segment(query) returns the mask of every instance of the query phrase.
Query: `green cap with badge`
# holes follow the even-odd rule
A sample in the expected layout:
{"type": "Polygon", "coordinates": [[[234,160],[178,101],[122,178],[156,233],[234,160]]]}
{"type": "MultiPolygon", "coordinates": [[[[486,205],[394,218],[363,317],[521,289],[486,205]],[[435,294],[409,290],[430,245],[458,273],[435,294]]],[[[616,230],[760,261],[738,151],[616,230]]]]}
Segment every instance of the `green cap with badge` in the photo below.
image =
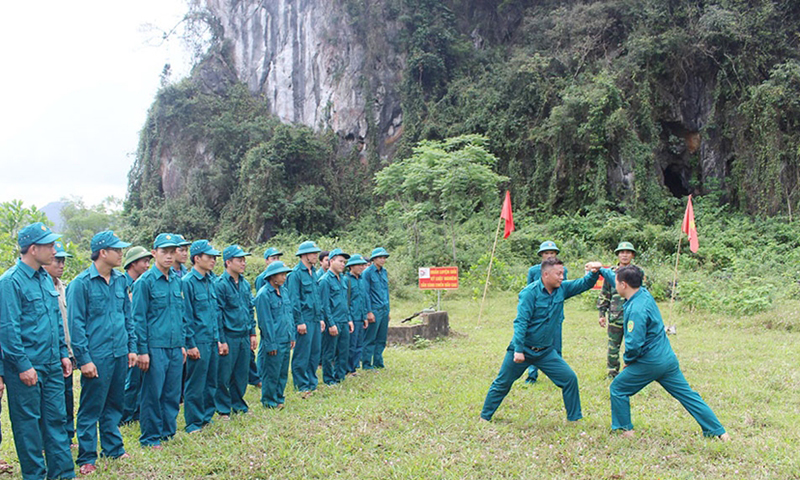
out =
{"type": "Polygon", "coordinates": [[[620,242],[614,252],[616,254],[620,252],[621,251],[630,251],[636,254],[637,252],[634,247],[632,243],[628,242],[620,242]]]}
{"type": "Polygon", "coordinates": [[[248,252],[246,252],[238,245],[230,245],[223,250],[223,262],[233,258],[243,257],[252,255],[248,252]]]}
{"type": "Polygon", "coordinates": [[[61,235],[53,233],[43,222],[37,222],[23,228],[18,234],[18,243],[20,248],[23,249],[35,244],[42,245],[53,243],[61,237],[61,235]]]}
{"type": "Polygon", "coordinates": [[[54,246],[56,250],[55,258],[69,258],[74,256],[72,255],[67,252],[66,251],[64,247],[63,242],[59,241],[54,242],[54,246]]]}
{"type": "Polygon", "coordinates": [[[152,254],[148,250],[141,246],[134,246],[126,251],[123,262],[123,269],[127,269],[130,264],[139,260],[147,257],[152,258],[152,254]]]}
{"type": "Polygon", "coordinates": [[[537,254],[542,255],[540,254],[546,251],[554,251],[557,253],[561,252],[557,246],[556,246],[555,242],[548,240],[549,241],[542,242],[538,251],[537,254]]]}
{"type": "Polygon", "coordinates": [[[311,241],[305,241],[300,244],[297,251],[295,255],[299,256],[310,253],[318,253],[322,250],[317,246],[315,242],[311,241]]]}

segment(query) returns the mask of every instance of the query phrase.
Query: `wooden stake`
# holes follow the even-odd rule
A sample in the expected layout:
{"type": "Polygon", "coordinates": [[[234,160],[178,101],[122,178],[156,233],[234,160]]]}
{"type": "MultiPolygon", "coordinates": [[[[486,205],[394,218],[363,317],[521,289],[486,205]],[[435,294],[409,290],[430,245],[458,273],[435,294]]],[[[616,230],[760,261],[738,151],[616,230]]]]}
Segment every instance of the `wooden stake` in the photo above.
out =
{"type": "Polygon", "coordinates": [[[503,219],[502,216],[499,220],[495,238],[491,253],[490,261],[487,272],[487,276],[484,289],[483,296],[479,312],[478,322],[482,321],[481,320],[483,307],[487,293],[493,260],[497,242],[499,237],[499,232],[503,219]]]}

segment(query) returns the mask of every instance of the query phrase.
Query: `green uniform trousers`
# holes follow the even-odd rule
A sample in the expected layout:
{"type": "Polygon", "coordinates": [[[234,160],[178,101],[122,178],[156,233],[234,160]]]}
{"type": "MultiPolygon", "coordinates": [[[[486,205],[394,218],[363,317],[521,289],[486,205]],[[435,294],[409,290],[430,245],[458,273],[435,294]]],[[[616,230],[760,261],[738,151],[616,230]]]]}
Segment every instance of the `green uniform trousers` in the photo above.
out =
{"type": "Polygon", "coordinates": [[[286,342],[277,344],[277,355],[269,355],[265,347],[265,342],[261,341],[259,346],[257,358],[261,384],[261,403],[266,407],[273,408],[285,403],[285,398],[284,394],[287,382],[291,348],[290,343],[286,342]]]}
{"type": "Polygon", "coordinates": [[[385,348],[388,334],[389,314],[389,308],[381,307],[374,310],[375,322],[368,325],[365,335],[364,346],[362,358],[362,367],[365,369],[380,368],[384,368],[383,352],[385,348]]]}
{"type": "Polygon", "coordinates": [[[181,383],[183,368],[183,353],[180,347],[170,348],[150,348],[150,365],[148,371],[143,373],[140,412],[140,423],[141,433],[139,441],[142,446],[160,445],[161,441],[168,440],[175,435],[177,427],[177,417],[180,405],[181,383]]]}
{"type": "Polygon", "coordinates": [[[660,383],[668,393],[678,400],[700,425],[705,436],[718,436],[724,434],[725,430],[711,409],[702,399],[699,394],[691,389],[679,367],[679,362],[675,356],[658,363],[643,363],[635,362],[627,366],[613,381],[610,386],[610,393],[612,420],[612,430],[633,430],[630,411],[630,396],[634,395],[647,385],[654,381],[660,383]]]}
{"type": "Polygon", "coordinates": [[[323,333],[323,343],[327,343],[327,348],[323,348],[323,357],[322,361],[323,369],[323,381],[329,385],[338,383],[344,380],[347,373],[347,365],[349,361],[350,333],[348,323],[337,323],[338,334],[332,337],[327,330],[323,333]]]}
{"type": "Polygon", "coordinates": [[[237,337],[226,331],[227,342],[229,349],[228,355],[220,356],[218,362],[218,369],[217,388],[215,394],[215,409],[221,415],[229,415],[233,413],[244,413],[248,411],[248,406],[245,401],[244,397],[248,383],[248,374],[251,348],[249,334],[237,337]]]}
{"type": "Polygon", "coordinates": [[[141,392],[143,372],[136,366],[128,368],[126,375],[124,399],[123,414],[120,424],[124,424],[137,421],[139,420],[139,411],[141,400],[141,392]]]}
{"type": "Polygon", "coordinates": [[[216,410],[214,398],[216,391],[219,355],[217,342],[199,343],[195,346],[200,351],[200,359],[194,360],[187,357],[187,375],[184,393],[184,406],[185,432],[192,432],[200,429],[210,423],[216,410]]]}
{"type": "Polygon", "coordinates": [[[127,356],[114,357],[110,356],[93,358],[98,374],[96,378],[88,379],[82,375],[81,382],[80,403],[77,415],[77,429],[79,449],[77,465],[94,464],[97,459],[98,428],[103,457],[117,458],[125,453],[122,437],[118,426],[121,421],[124,397],[125,379],[127,371],[127,356]]]}
{"type": "Polygon", "coordinates": [[[25,386],[19,378],[19,372],[7,361],[4,366],[10,419],[18,458],[23,479],[64,478],[74,478],[75,474],[69,439],[67,437],[65,424],[64,379],[60,363],[34,367],[38,376],[38,382],[32,386],[25,386]]]}
{"type": "Polygon", "coordinates": [[[302,335],[298,333],[296,335],[296,342],[291,363],[294,388],[302,392],[316,390],[318,383],[316,371],[321,359],[321,334],[319,321],[306,321],[307,333],[302,335]]]}
{"type": "Polygon", "coordinates": [[[510,345],[507,351],[497,377],[493,382],[487,394],[481,415],[483,419],[490,420],[501,403],[510,390],[514,381],[524,374],[526,369],[531,365],[535,365],[552,380],[555,385],[562,389],[562,396],[567,414],[567,419],[571,421],[580,420],[582,416],[577,376],[574,372],[552,346],[540,351],[535,351],[527,347],[524,348],[525,361],[521,363],[514,363],[514,346],[510,345]]]}
{"type": "MultiPolygon", "coordinates": [[[[558,355],[562,357],[562,332],[563,322],[560,322],[555,331],[554,336],[554,347],[558,355]]],[[[535,383],[538,378],[538,370],[536,366],[532,365],[528,368],[528,376],[526,380],[527,383],[535,383]]]]}

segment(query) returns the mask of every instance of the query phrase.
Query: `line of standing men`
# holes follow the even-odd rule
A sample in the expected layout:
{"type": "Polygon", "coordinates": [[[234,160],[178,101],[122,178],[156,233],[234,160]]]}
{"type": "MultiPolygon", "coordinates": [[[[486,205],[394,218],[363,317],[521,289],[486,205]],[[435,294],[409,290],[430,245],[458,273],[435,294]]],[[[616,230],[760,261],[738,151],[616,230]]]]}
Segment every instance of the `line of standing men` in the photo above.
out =
{"type": "Polygon", "coordinates": [[[357,253],[351,257],[338,249],[330,252],[331,268],[317,281],[313,258],[321,250],[312,242],[303,242],[298,250],[299,266],[291,270],[278,259],[282,254],[273,248],[264,253],[268,268],[256,279],[257,293],[254,299],[244,275],[248,253],[235,244],[222,251],[226,271],[218,277],[212,273],[220,253],[204,239],[191,243],[178,234],[159,233],[150,252],[142,247],[132,247],[123,258],[122,250],[130,246],[110,231],[99,232],[91,239],[92,265],[75,278],[66,289],[60,279],[67,256],[57,234],[39,222],[22,229],[17,237],[22,257],[0,279],[0,392],[8,386],[10,415],[23,478],[73,478],[75,474],[70,448],[73,420],[66,403],[72,404],[72,365],[81,369],[81,397],[77,416],[78,464],[83,475],[95,471],[99,427],[100,457],[127,458],[118,425],[140,418],[140,445],[157,449],[175,435],[181,392],[185,397],[186,432],[199,432],[217,414],[222,418],[248,410],[244,398],[251,354],[257,348],[254,311],[261,334],[258,361],[264,407],[283,408],[291,348],[302,339],[304,348],[292,358],[295,387],[305,399],[316,389],[316,368],[323,360],[323,380],[330,384],[341,382],[360,365],[365,369],[382,368],[389,317],[388,276],[383,266],[389,255],[384,248],[376,248],[370,257],[372,266],[357,253]],[[188,251],[193,267],[185,270],[181,249],[188,251]],[[325,339],[325,356],[320,358],[322,334],[325,339]],[[185,388],[180,386],[186,362],[185,388]],[[124,263],[125,274],[115,270],[124,263]]]}

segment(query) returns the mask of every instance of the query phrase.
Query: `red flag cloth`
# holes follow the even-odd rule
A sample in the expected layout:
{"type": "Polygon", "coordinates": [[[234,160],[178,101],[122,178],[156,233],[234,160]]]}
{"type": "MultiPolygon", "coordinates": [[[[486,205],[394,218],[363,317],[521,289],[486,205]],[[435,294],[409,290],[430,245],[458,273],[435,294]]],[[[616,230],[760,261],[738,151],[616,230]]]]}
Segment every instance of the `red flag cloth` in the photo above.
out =
{"type": "Polygon", "coordinates": [[[505,220],[504,238],[508,238],[508,237],[515,229],[512,210],[510,192],[506,190],[506,196],[502,208],[500,217],[505,220]]]}
{"type": "Polygon", "coordinates": [[[694,210],[693,212],[692,196],[689,195],[688,201],[682,225],[682,231],[688,235],[690,250],[694,253],[698,252],[699,243],[695,221],[694,210]]]}

